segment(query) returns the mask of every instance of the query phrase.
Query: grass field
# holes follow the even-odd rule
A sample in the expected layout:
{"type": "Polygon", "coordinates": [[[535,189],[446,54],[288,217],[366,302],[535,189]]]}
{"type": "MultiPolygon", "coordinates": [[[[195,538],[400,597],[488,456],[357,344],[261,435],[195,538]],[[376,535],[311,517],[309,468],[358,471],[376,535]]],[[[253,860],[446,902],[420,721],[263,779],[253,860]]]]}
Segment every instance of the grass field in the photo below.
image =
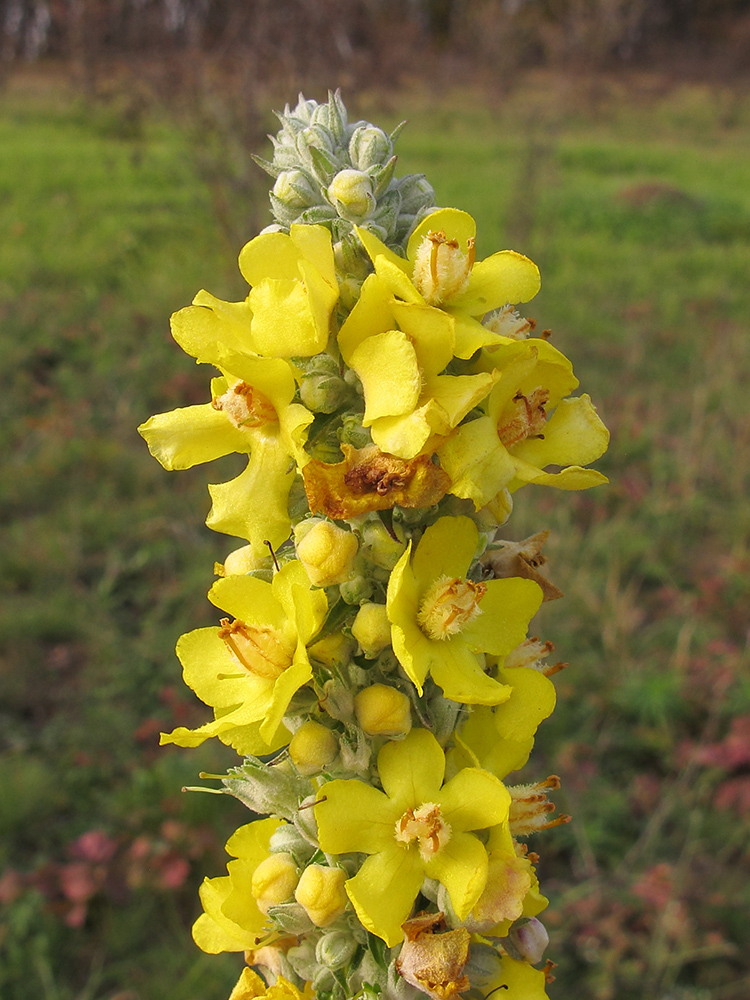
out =
{"type": "MultiPolygon", "coordinates": [[[[750,992],[748,912],[750,901],[750,684],[748,666],[750,494],[750,102],[706,86],[658,90],[649,79],[586,86],[539,77],[506,101],[485,101],[467,116],[459,114],[460,95],[445,95],[437,110],[414,93],[382,111],[364,99],[352,110],[388,124],[411,118],[399,142],[400,170],[427,172],[442,203],[464,208],[479,218],[479,257],[508,244],[536,259],[544,287],[530,312],[568,355],[614,435],[610,453],[600,464],[613,484],[582,495],[522,490],[506,533],[514,539],[550,526],[550,573],[567,597],[544,607],[536,628],[571,666],[557,677],[559,709],[541,729],[525,781],[557,772],[564,781],[557,803],[575,822],[536,838],[558,979],[549,992],[559,1000],[743,1000],[750,992]]],[[[3,466],[0,476],[0,837],[0,996],[11,1000],[208,1000],[228,995],[239,961],[198,954],[189,937],[200,879],[223,871],[222,844],[247,813],[233,799],[179,794],[200,770],[223,770],[233,759],[222,747],[190,751],[158,750],[158,729],[202,721],[202,709],[182,687],[173,647],[178,634],[216,618],[204,594],[231,541],[206,530],[207,482],[228,478],[233,466],[168,475],[149,457],[134,428],[151,413],[203,400],[205,377],[170,341],[167,318],[202,286],[227,299],[244,294],[235,256],[215,219],[211,192],[194,169],[191,137],[161,114],[131,121],[109,106],[83,104],[51,87],[14,87],[0,106],[0,261],[0,329],[5,385],[0,401],[3,466]]]]}

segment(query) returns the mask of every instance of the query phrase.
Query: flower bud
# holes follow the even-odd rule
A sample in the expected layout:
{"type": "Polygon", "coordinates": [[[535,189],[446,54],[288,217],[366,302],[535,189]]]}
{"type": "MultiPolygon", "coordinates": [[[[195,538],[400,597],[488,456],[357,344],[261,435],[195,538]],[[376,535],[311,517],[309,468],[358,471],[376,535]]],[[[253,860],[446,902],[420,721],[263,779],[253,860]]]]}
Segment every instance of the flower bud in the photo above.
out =
{"type": "Polygon", "coordinates": [[[345,169],[337,173],[329,185],[327,192],[329,200],[343,218],[355,222],[368,218],[376,207],[376,202],[371,178],[365,173],[359,170],[345,169]]]}
{"type": "Polygon", "coordinates": [[[364,576],[359,575],[340,585],[340,595],[343,600],[350,605],[359,604],[370,599],[373,592],[373,581],[364,576]]]}
{"type": "Polygon", "coordinates": [[[391,628],[385,605],[373,603],[366,603],[361,605],[352,626],[352,634],[359,644],[365,657],[369,659],[375,658],[391,641],[391,628]]]}
{"type": "Polygon", "coordinates": [[[346,872],[339,868],[332,868],[314,864],[309,866],[303,871],[294,894],[298,903],[303,906],[312,922],[319,927],[326,927],[346,910],[348,899],[344,886],[347,879],[346,872]]]}
{"type": "Polygon", "coordinates": [[[291,899],[299,879],[297,871],[297,865],[292,855],[284,853],[270,855],[260,863],[252,875],[252,895],[256,900],[259,910],[266,915],[271,906],[283,903],[291,899]]]}
{"type": "Polygon", "coordinates": [[[311,411],[317,413],[332,413],[343,405],[350,394],[349,388],[344,380],[337,374],[312,374],[303,378],[300,388],[300,397],[303,404],[311,411]]]}
{"type": "Polygon", "coordinates": [[[314,852],[314,848],[300,833],[294,825],[285,823],[279,826],[272,835],[269,843],[270,853],[285,853],[293,855],[298,860],[307,862],[314,852]]]}
{"type": "Polygon", "coordinates": [[[296,209],[302,209],[316,204],[319,200],[319,194],[314,188],[308,176],[302,170],[291,170],[280,173],[272,189],[273,195],[288,207],[296,209]]]}
{"type": "Polygon", "coordinates": [[[307,720],[297,729],[289,745],[289,753],[292,760],[299,773],[308,776],[318,773],[335,758],[338,752],[338,741],[332,731],[324,725],[312,720],[307,720]]]}
{"type": "Polygon", "coordinates": [[[406,544],[391,536],[381,520],[377,517],[367,521],[362,530],[362,554],[364,558],[385,570],[391,571],[403,554],[406,544]]]}
{"type": "Polygon", "coordinates": [[[221,571],[218,575],[224,576],[243,575],[253,572],[270,568],[271,561],[268,555],[257,556],[254,552],[253,546],[248,544],[229,553],[226,558],[221,571]]]}
{"type": "Polygon", "coordinates": [[[358,946],[357,942],[350,932],[344,931],[333,931],[322,936],[316,945],[316,959],[318,963],[334,971],[346,966],[353,956],[358,946]]]}
{"type": "Polygon", "coordinates": [[[381,684],[375,684],[364,689],[357,694],[354,700],[355,713],[360,726],[370,736],[382,735],[394,738],[408,734],[412,726],[410,701],[407,696],[395,688],[381,684]]]}
{"type": "Polygon", "coordinates": [[[542,959],[549,941],[549,937],[545,927],[537,918],[531,918],[523,923],[519,922],[510,929],[508,936],[518,955],[522,960],[532,965],[539,963],[542,959]]]}
{"type": "Polygon", "coordinates": [[[294,530],[297,556],[304,566],[313,585],[323,587],[344,583],[350,578],[354,561],[358,550],[358,540],[354,534],[328,521],[320,520],[308,520],[297,525],[294,530]]]}
{"type": "Polygon", "coordinates": [[[386,162],[392,154],[392,144],[384,131],[373,125],[364,125],[356,128],[350,139],[348,150],[353,166],[363,171],[369,168],[386,162]]]}
{"type": "Polygon", "coordinates": [[[351,639],[342,632],[335,632],[316,642],[308,649],[309,655],[315,660],[327,666],[346,666],[349,662],[354,651],[354,644],[351,639]]]}

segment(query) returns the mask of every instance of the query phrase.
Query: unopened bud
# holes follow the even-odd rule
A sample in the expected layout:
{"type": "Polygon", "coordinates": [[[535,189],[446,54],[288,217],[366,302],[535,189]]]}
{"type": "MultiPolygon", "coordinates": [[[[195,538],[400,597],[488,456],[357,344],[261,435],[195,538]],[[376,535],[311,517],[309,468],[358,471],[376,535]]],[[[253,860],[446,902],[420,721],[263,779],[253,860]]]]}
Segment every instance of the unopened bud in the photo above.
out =
{"type": "Polygon", "coordinates": [[[335,632],[316,642],[307,649],[311,658],[329,667],[346,666],[351,659],[355,648],[353,641],[342,632],[335,632]]]}
{"type": "Polygon", "coordinates": [[[304,566],[312,583],[316,586],[323,587],[344,583],[350,578],[354,561],[358,548],[358,539],[353,533],[325,520],[307,520],[297,525],[294,531],[297,556],[304,566]]]}
{"type": "Polygon", "coordinates": [[[532,965],[539,963],[543,957],[549,941],[549,937],[545,927],[537,918],[530,918],[526,922],[517,924],[511,927],[508,936],[518,955],[522,960],[532,965]]]}
{"type": "Polygon", "coordinates": [[[296,731],[289,745],[289,754],[295,766],[300,774],[308,776],[318,773],[335,758],[338,752],[338,741],[332,731],[324,725],[312,720],[308,720],[296,731]]]}
{"type": "Polygon", "coordinates": [[[266,915],[270,907],[287,901],[292,898],[299,879],[296,862],[292,855],[284,853],[272,854],[262,861],[255,870],[252,877],[252,895],[256,900],[259,910],[266,915]]]}
{"type": "Polygon", "coordinates": [[[369,736],[380,735],[394,737],[404,736],[410,732],[412,726],[410,702],[407,696],[395,688],[381,684],[375,684],[364,689],[357,694],[354,700],[355,713],[360,726],[369,736]]]}
{"type": "Polygon", "coordinates": [[[371,598],[373,590],[373,584],[372,580],[364,576],[359,575],[341,584],[340,589],[340,597],[347,603],[352,605],[361,603],[371,598]]]}
{"type": "Polygon", "coordinates": [[[348,899],[344,886],[347,879],[346,872],[339,868],[332,868],[314,864],[304,870],[294,893],[296,899],[303,907],[314,924],[319,927],[326,927],[346,910],[348,899]]]}
{"type": "Polygon", "coordinates": [[[371,178],[365,173],[359,170],[345,169],[338,172],[329,185],[327,193],[330,201],[342,217],[352,222],[358,222],[369,217],[377,206],[371,178]]]}
{"type": "Polygon", "coordinates": [[[405,549],[406,545],[390,534],[382,521],[378,518],[366,522],[362,530],[362,554],[365,559],[386,570],[391,571],[395,566],[405,549]]]}
{"type": "Polygon", "coordinates": [[[221,575],[225,576],[244,575],[256,571],[270,568],[271,560],[268,554],[259,556],[255,554],[252,545],[245,545],[229,553],[224,562],[221,575]]]}
{"type": "Polygon", "coordinates": [[[321,374],[314,374],[303,378],[300,388],[300,397],[303,404],[310,410],[317,413],[332,413],[341,407],[351,393],[344,379],[337,375],[321,374]]]}
{"type": "Polygon", "coordinates": [[[312,846],[301,834],[293,824],[284,823],[277,827],[270,839],[269,848],[272,853],[285,853],[293,855],[296,859],[306,861],[311,857],[314,850],[312,846]]]}
{"type": "Polygon", "coordinates": [[[392,154],[392,144],[384,131],[373,125],[365,125],[357,128],[353,133],[349,142],[349,153],[353,166],[363,171],[376,165],[385,163],[392,154]]]}
{"type": "Polygon", "coordinates": [[[341,931],[332,931],[321,937],[316,946],[316,959],[322,965],[334,971],[346,966],[353,956],[358,946],[356,939],[349,932],[341,931]]]}
{"type": "Polygon", "coordinates": [[[352,626],[352,634],[359,644],[365,657],[369,659],[375,658],[391,641],[391,626],[387,616],[386,606],[382,604],[366,603],[361,605],[352,626]]]}
{"type": "Polygon", "coordinates": [[[319,192],[314,187],[308,176],[302,170],[291,170],[280,173],[272,189],[274,196],[290,208],[301,209],[314,205],[320,200],[319,192]]]}

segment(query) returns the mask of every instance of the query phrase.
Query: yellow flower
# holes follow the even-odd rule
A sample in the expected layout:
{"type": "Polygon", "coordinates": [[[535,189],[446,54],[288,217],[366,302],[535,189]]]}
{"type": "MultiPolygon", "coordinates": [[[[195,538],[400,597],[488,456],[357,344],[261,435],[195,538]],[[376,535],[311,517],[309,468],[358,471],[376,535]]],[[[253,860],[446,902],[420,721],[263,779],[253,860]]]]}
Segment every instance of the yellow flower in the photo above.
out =
{"type": "Polygon", "coordinates": [[[428,450],[432,440],[448,434],[489,392],[495,377],[487,372],[461,376],[441,374],[455,355],[454,317],[421,301],[404,302],[395,298],[377,273],[368,277],[362,287],[360,297],[340,331],[338,341],[343,360],[358,374],[363,386],[365,402],[363,426],[369,427],[373,441],[382,452],[408,460],[428,450]]]}
{"type": "Polygon", "coordinates": [[[204,912],[194,923],[192,932],[195,942],[203,951],[212,954],[228,951],[245,951],[257,948],[259,939],[268,935],[265,913],[259,908],[256,895],[252,892],[252,879],[258,867],[271,857],[270,846],[271,835],[284,823],[274,817],[241,826],[226,843],[226,852],[236,859],[227,865],[228,876],[204,880],[199,892],[204,912]]]}
{"type": "Polygon", "coordinates": [[[240,252],[239,264],[242,274],[252,287],[247,300],[253,315],[251,328],[253,348],[257,353],[271,357],[303,357],[315,355],[325,350],[328,340],[331,315],[338,298],[338,287],[330,232],[322,226],[306,225],[292,225],[289,235],[279,232],[262,234],[250,241],[240,252]]]}
{"type": "Polygon", "coordinates": [[[508,341],[497,349],[483,352],[475,367],[500,371],[500,377],[483,406],[487,415],[461,426],[438,450],[439,459],[452,481],[450,492],[460,497],[472,499],[477,510],[491,503],[506,486],[512,491],[529,482],[570,490],[585,489],[608,481],[600,472],[580,467],[598,459],[608,447],[609,434],[587,395],[576,398],[564,398],[579,384],[567,358],[545,341],[535,339],[520,342],[508,341]],[[552,464],[564,467],[558,472],[545,472],[543,468],[552,464]]]}
{"type": "Polygon", "coordinates": [[[428,215],[417,227],[409,240],[406,260],[396,255],[371,233],[358,228],[357,232],[373,262],[376,274],[394,297],[405,302],[442,307],[454,321],[455,355],[466,360],[480,348],[498,341],[497,335],[481,324],[477,318],[499,307],[528,301],[536,295],[540,286],[539,271],[535,264],[521,254],[508,250],[498,252],[479,262],[474,261],[475,222],[467,213],[447,207],[428,215]]]}
{"type": "Polygon", "coordinates": [[[425,530],[412,559],[409,547],[392,572],[388,585],[387,608],[392,627],[392,645],[399,662],[420,693],[428,672],[442,689],[446,698],[469,704],[497,705],[510,698],[512,687],[486,675],[476,654],[483,652],[503,658],[525,638],[529,622],[541,604],[543,594],[537,584],[525,579],[514,578],[475,583],[465,578],[476,550],[479,536],[475,523],[466,517],[443,517],[425,530]]]}
{"type": "Polygon", "coordinates": [[[182,746],[198,746],[208,737],[217,736],[243,754],[264,754],[288,743],[291,736],[281,722],[294,693],[313,678],[306,647],[307,643],[320,630],[328,609],[324,590],[313,590],[303,567],[299,562],[293,561],[284,565],[275,575],[271,584],[250,576],[232,576],[217,580],[207,595],[213,603],[233,615],[236,620],[222,619],[220,628],[202,628],[183,635],[177,643],[177,654],[182,664],[185,682],[202,701],[214,708],[216,720],[195,730],[179,727],[170,734],[162,734],[162,743],[176,743],[182,746]]]}
{"type": "Polygon", "coordinates": [[[407,919],[425,877],[438,880],[446,888],[459,919],[465,919],[481,895],[487,877],[487,853],[481,841],[469,831],[484,829],[507,821],[509,794],[497,778],[480,769],[468,768],[443,786],[445,763],[443,752],[433,734],[419,728],[398,742],[388,742],[379,753],[377,765],[383,792],[358,780],[335,780],[322,786],[315,809],[321,850],[333,854],[360,852],[369,855],[356,875],[346,882],[346,890],[362,924],[392,947],[403,939],[402,923],[407,919]]]}
{"type": "Polygon", "coordinates": [[[287,509],[288,495],[295,476],[294,462],[304,464],[306,457],[303,447],[313,415],[303,406],[292,402],[296,389],[292,367],[284,360],[255,357],[227,351],[217,346],[214,353],[210,347],[201,350],[201,360],[209,359],[223,371],[223,377],[211,380],[212,401],[155,415],[138,428],[153,455],[167,470],[184,469],[235,452],[249,455],[248,466],[238,477],[227,483],[208,486],[214,504],[206,522],[212,529],[248,539],[257,558],[267,552],[264,542],[267,538],[275,548],[289,537],[290,521],[287,509]]]}
{"type": "Polygon", "coordinates": [[[534,737],[539,724],[553,712],[556,701],[555,685],[540,671],[526,666],[497,670],[497,678],[512,688],[509,700],[494,708],[475,706],[457,733],[456,746],[448,755],[450,773],[454,773],[466,766],[480,766],[503,780],[508,773],[522,767],[527,761],[534,743],[534,737]]]}

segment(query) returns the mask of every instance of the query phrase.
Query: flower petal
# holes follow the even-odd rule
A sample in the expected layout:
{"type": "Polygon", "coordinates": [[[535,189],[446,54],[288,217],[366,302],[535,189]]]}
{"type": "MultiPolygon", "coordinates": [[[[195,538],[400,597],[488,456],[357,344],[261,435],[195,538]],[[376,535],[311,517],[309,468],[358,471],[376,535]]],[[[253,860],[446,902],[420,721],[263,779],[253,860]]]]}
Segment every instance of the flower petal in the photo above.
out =
{"type": "Polygon", "coordinates": [[[283,608],[274,594],[271,584],[257,578],[245,575],[224,577],[215,581],[208,592],[208,600],[218,608],[226,611],[235,618],[250,624],[264,625],[274,629],[283,629],[286,619],[283,608]]]}
{"type": "Polygon", "coordinates": [[[232,425],[223,413],[208,403],[186,407],[155,415],[137,428],[146,441],[150,452],[166,470],[181,470],[222,457],[233,452],[249,453],[251,449],[251,439],[246,431],[232,425]]]}
{"type": "Polygon", "coordinates": [[[538,267],[530,259],[515,251],[505,250],[496,253],[475,264],[469,277],[469,283],[465,291],[451,302],[452,307],[476,316],[508,304],[516,304],[529,301],[537,294],[541,286],[541,281],[538,267]]]}
{"type": "Polygon", "coordinates": [[[364,426],[370,426],[377,418],[385,416],[397,416],[411,413],[417,404],[421,387],[421,375],[414,347],[407,335],[399,331],[388,331],[368,338],[358,345],[351,357],[351,366],[360,378],[364,387],[365,401],[364,426]]]}
{"type": "Polygon", "coordinates": [[[443,231],[449,240],[454,239],[458,241],[460,249],[466,254],[469,239],[474,239],[476,235],[476,224],[472,216],[465,212],[454,208],[443,208],[431,213],[420,222],[410,237],[407,248],[407,256],[411,262],[415,259],[417,251],[423,240],[429,233],[443,231]]]}
{"type": "Polygon", "coordinates": [[[386,743],[379,753],[377,763],[379,776],[384,790],[391,800],[398,805],[399,814],[405,809],[436,800],[443,782],[445,763],[444,753],[435,737],[426,729],[413,729],[403,740],[386,743]]]}
{"type": "Polygon", "coordinates": [[[328,853],[338,854],[352,852],[377,853],[395,844],[395,824],[401,813],[397,805],[392,804],[384,793],[370,785],[355,779],[342,780],[337,779],[323,785],[318,792],[315,814],[321,848],[328,853]]]}
{"type": "Polygon", "coordinates": [[[253,438],[253,450],[245,470],[236,478],[226,483],[208,486],[213,505],[205,523],[214,530],[247,539],[252,545],[256,556],[267,553],[266,540],[276,549],[290,536],[290,522],[287,505],[289,492],[295,477],[294,467],[284,449],[279,447],[278,438],[257,434],[253,438]]]}
{"type": "Polygon", "coordinates": [[[487,590],[479,605],[481,614],[465,626],[460,635],[471,649],[485,652],[498,656],[504,656],[526,639],[529,622],[540,608],[544,595],[538,584],[530,580],[515,577],[507,579],[491,580],[486,583],[487,590]]]}
{"type": "Polygon", "coordinates": [[[507,822],[511,798],[509,793],[500,780],[486,770],[470,767],[462,770],[443,786],[437,800],[441,806],[442,815],[455,831],[468,831],[484,829],[507,822]]]}
{"type": "Polygon", "coordinates": [[[438,577],[460,578],[464,577],[474,556],[479,540],[479,532],[474,522],[469,518],[464,516],[452,517],[444,516],[426,529],[417,547],[412,564],[413,571],[420,589],[420,596],[438,577]]]}
{"type": "Polygon", "coordinates": [[[361,342],[370,337],[394,328],[395,322],[391,305],[393,300],[388,288],[377,274],[370,274],[364,281],[358,299],[338,333],[338,342],[341,355],[345,363],[351,366],[351,356],[361,342]]]}
{"type": "Polygon", "coordinates": [[[482,417],[460,426],[437,451],[441,464],[451,480],[450,493],[461,498],[471,499],[477,511],[488,503],[515,477],[515,464],[498,437],[496,426],[489,417],[482,417]]]}
{"type": "Polygon", "coordinates": [[[487,853],[481,842],[473,834],[462,832],[454,832],[449,840],[427,864],[425,870],[428,877],[436,879],[447,889],[455,912],[460,920],[465,920],[481,895],[487,881],[488,863],[487,853]]]}
{"type": "Polygon", "coordinates": [[[463,641],[460,635],[449,640],[429,642],[431,655],[429,666],[433,679],[442,689],[446,698],[465,704],[495,705],[508,700],[512,689],[507,685],[498,682],[484,673],[476,658],[463,641]]]}
{"type": "Polygon", "coordinates": [[[585,394],[580,397],[563,399],[559,404],[545,426],[543,439],[528,439],[514,449],[514,455],[524,461],[541,468],[551,464],[563,466],[585,466],[599,458],[606,451],[609,441],[609,432],[598,416],[589,396],[585,394]]]}
{"type": "Polygon", "coordinates": [[[423,880],[423,867],[416,850],[403,848],[394,841],[393,847],[367,858],[355,877],[346,882],[347,893],[363,926],[369,931],[384,940],[389,947],[393,947],[403,939],[402,925],[409,916],[423,880]]]}

